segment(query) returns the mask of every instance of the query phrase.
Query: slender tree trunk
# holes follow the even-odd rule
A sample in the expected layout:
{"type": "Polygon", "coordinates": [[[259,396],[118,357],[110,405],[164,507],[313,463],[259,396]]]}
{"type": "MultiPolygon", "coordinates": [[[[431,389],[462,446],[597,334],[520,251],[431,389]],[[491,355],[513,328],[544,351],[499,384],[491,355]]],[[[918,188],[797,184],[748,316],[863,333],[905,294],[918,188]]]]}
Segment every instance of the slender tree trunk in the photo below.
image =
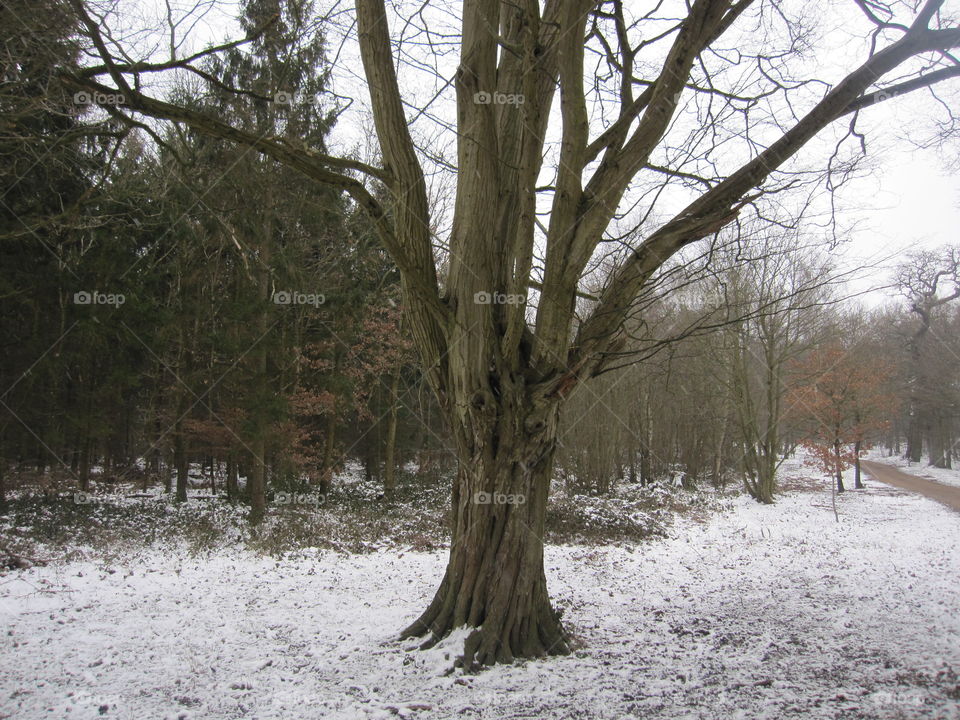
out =
{"type": "Polygon", "coordinates": [[[178,423],[174,433],[174,461],[177,476],[176,483],[176,498],[177,502],[185,502],[187,499],[187,494],[189,474],[189,467],[188,456],[186,446],[186,441],[182,427],[178,423]]]}
{"type": "Polygon", "coordinates": [[[398,400],[400,377],[400,367],[395,370],[392,378],[388,400],[390,404],[385,451],[384,482],[384,490],[386,495],[392,494],[396,484],[396,461],[395,457],[397,428],[399,411],[399,404],[398,400]]]}
{"type": "Polygon", "coordinates": [[[839,494],[845,491],[842,474],[841,446],[839,440],[834,441],[835,463],[836,489],[839,494]]]}
{"type": "Polygon", "coordinates": [[[750,370],[748,359],[747,345],[749,338],[741,326],[740,334],[735,340],[735,348],[733,352],[732,373],[732,384],[741,434],[745,447],[742,459],[744,471],[743,475],[745,488],[752,498],[763,504],[772,504],[775,479],[776,458],[771,458],[771,447],[776,448],[777,439],[768,437],[771,433],[775,435],[777,427],[772,418],[768,419],[766,430],[761,432],[759,412],[750,388],[750,370]]]}
{"type": "Polygon", "coordinates": [[[79,472],[80,491],[87,492],[90,488],[90,465],[91,443],[89,437],[84,437],[83,443],[81,449],[79,472]]]}
{"type": "Polygon", "coordinates": [[[35,446],[35,463],[36,471],[40,474],[46,475],[46,455],[42,445],[38,441],[35,446]]]}
{"type": "MultiPolygon", "coordinates": [[[[146,475],[155,481],[159,478],[161,456],[159,447],[156,447],[149,451],[149,456],[146,467],[146,475]]],[[[145,485],[145,490],[148,482],[146,478],[144,481],[145,485]]]]}
{"type": "Polygon", "coordinates": [[[335,445],[336,437],[336,415],[332,412],[326,427],[323,455],[321,466],[320,480],[319,487],[320,494],[326,495],[329,491],[332,484],[335,445]]]}
{"type": "Polygon", "coordinates": [[[923,439],[923,421],[926,417],[926,413],[919,400],[922,381],[921,369],[921,351],[930,323],[929,310],[917,308],[921,322],[920,326],[910,339],[908,348],[910,359],[909,403],[908,404],[909,412],[907,434],[907,456],[911,462],[919,463],[922,459],[923,439]]]}
{"type": "MultiPolygon", "coordinates": [[[[264,214],[264,225],[259,243],[260,263],[257,274],[257,288],[263,305],[258,312],[254,321],[255,336],[258,340],[256,347],[250,353],[252,376],[261,387],[272,381],[268,376],[268,359],[267,344],[264,338],[268,331],[268,302],[270,298],[270,285],[269,266],[271,258],[272,226],[269,211],[264,214]]],[[[255,525],[262,521],[266,513],[266,491],[267,471],[265,454],[267,450],[266,435],[270,424],[261,397],[256,397],[255,405],[252,409],[252,436],[248,442],[252,456],[250,470],[247,483],[247,494],[250,500],[251,510],[249,517],[250,522],[255,525]]],[[[269,192],[264,200],[269,208],[269,192]]]]}
{"type": "Polygon", "coordinates": [[[831,482],[830,486],[831,488],[831,502],[832,510],[834,514],[836,522],[839,522],[839,517],[836,503],[837,487],[835,483],[831,482]]]}
{"type": "Polygon", "coordinates": [[[722,489],[725,485],[723,474],[723,451],[726,440],[728,423],[723,422],[714,447],[713,468],[713,487],[722,489]]]}
{"type": "MultiPolygon", "coordinates": [[[[176,502],[185,502],[188,496],[189,462],[186,437],[182,422],[188,411],[187,397],[181,381],[177,386],[176,393],[176,422],[174,428],[174,439],[173,458],[177,476],[176,481],[176,502]]],[[[188,350],[185,336],[186,330],[181,325],[178,329],[178,340],[177,367],[181,377],[189,377],[192,366],[192,353],[188,350]]],[[[194,327],[193,338],[198,337],[196,321],[194,327]]]]}
{"type": "Polygon", "coordinates": [[[780,447],[780,399],[781,391],[780,368],[781,361],[779,357],[775,331],[769,327],[770,318],[763,318],[761,324],[763,328],[764,360],[766,377],[766,425],[763,437],[760,442],[761,456],[761,492],[760,503],[773,504],[776,487],[776,476],[780,447]]]}
{"type": "MultiPolygon", "coordinates": [[[[249,519],[251,524],[256,525],[262,522],[266,514],[266,437],[268,422],[261,401],[257,398],[256,406],[252,408],[253,420],[253,429],[249,444],[251,453],[249,473],[246,488],[251,508],[249,519]]],[[[267,308],[263,307],[258,314],[255,323],[256,337],[260,340],[251,353],[251,360],[253,364],[253,376],[261,386],[269,381],[267,374],[268,359],[266,342],[263,338],[267,331],[267,308]]],[[[265,235],[265,240],[261,244],[261,265],[258,285],[262,300],[265,302],[269,296],[269,278],[266,268],[270,256],[266,246],[270,235],[265,235]]]]}
{"type": "Polygon", "coordinates": [[[151,452],[150,473],[155,481],[160,479],[162,463],[162,452],[159,443],[159,439],[162,433],[160,420],[159,409],[155,407],[152,414],[153,418],[154,433],[153,440],[155,444],[151,452]]]}
{"type": "Polygon", "coordinates": [[[170,461],[170,455],[168,450],[167,459],[163,466],[163,475],[164,491],[167,495],[171,494],[173,482],[172,476],[173,468],[176,464],[175,457],[172,463],[170,461]]]}
{"type": "Polygon", "coordinates": [[[238,469],[233,451],[228,456],[226,470],[226,490],[228,499],[232,501],[238,497],[238,469]]]}
{"type": "Polygon", "coordinates": [[[248,477],[248,489],[251,506],[251,510],[249,519],[252,524],[257,524],[263,520],[266,512],[266,470],[264,454],[266,450],[263,432],[258,432],[251,442],[251,449],[252,453],[250,473],[248,477]]]}
{"type": "Polygon", "coordinates": [[[70,470],[75,474],[79,474],[81,450],[83,444],[82,439],[83,436],[79,428],[73,437],[73,441],[71,449],[71,461],[70,470]]]}
{"type": "Polygon", "coordinates": [[[863,489],[863,487],[861,476],[861,464],[860,455],[862,447],[862,441],[857,439],[855,446],[855,489],[863,489]]]}
{"type": "Polygon", "coordinates": [[[368,483],[372,480],[375,475],[373,467],[374,461],[372,450],[370,445],[368,442],[364,447],[363,457],[364,481],[368,483]]]}

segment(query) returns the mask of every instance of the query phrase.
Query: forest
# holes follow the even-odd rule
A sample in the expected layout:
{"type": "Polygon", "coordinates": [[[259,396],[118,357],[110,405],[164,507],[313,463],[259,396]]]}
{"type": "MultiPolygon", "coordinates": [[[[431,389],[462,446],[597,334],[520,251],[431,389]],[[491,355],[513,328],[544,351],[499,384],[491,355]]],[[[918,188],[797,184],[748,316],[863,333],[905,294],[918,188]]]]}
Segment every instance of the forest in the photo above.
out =
{"type": "Polygon", "coordinates": [[[883,239],[860,221],[888,148],[936,156],[929,183],[956,175],[960,8],[941,0],[24,0],[0,1],[0,608],[12,616],[4,663],[44,643],[43,657],[91,669],[57,682],[38,664],[0,684],[0,717],[580,717],[564,689],[585,677],[594,708],[581,717],[713,717],[744,708],[750,717],[959,717],[960,244],[945,218],[941,234],[883,239]],[[871,633],[839,616],[863,579],[864,607],[888,608],[903,569],[881,570],[880,557],[918,574],[913,608],[871,633]],[[208,665],[238,675],[227,685],[190,664],[213,597],[232,628],[208,665]],[[765,647],[737,609],[778,624],[764,598],[771,592],[789,615],[784,630],[812,646],[765,647]],[[90,645],[27,617],[100,607],[90,645]],[[159,690],[124,668],[134,656],[170,663],[173,680],[159,690]],[[179,640],[114,650],[137,635],[137,622],[179,640]],[[623,695],[611,696],[607,656],[630,670],[623,695]],[[877,669],[871,680],[843,678],[837,665],[863,661],[877,669]],[[112,599],[110,582],[129,581],[130,608],[112,599]],[[702,659],[742,651],[714,674],[702,659]]]}

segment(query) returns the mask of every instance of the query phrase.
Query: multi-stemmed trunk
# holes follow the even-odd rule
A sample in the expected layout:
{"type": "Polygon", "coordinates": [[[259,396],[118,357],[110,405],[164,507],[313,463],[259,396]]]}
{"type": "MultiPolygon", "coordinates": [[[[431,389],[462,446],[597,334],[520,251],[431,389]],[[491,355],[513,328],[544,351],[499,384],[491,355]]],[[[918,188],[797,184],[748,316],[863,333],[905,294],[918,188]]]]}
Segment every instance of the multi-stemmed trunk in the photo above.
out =
{"type": "Polygon", "coordinates": [[[526,403],[522,392],[503,399],[487,432],[472,431],[462,424],[453,428],[460,462],[452,492],[452,535],[447,571],[433,600],[425,612],[403,632],[403,637],[425,637],[424,646],[430,646],[454,629],[465,626],[473,629],[465,643],[463,661],[465,668],[511,661],[515,658],[568,653],[569,642],[548,594],[543,559],[543,542],[546,508],[557,435],[557,405],[536,407],[526,403]]]}

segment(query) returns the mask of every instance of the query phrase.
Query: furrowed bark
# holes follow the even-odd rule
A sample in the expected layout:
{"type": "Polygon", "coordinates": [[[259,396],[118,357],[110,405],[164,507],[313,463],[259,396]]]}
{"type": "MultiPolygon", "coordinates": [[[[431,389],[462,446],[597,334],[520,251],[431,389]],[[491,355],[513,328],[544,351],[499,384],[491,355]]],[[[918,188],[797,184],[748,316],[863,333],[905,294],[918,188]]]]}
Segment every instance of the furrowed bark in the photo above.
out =
{"type": "Polygon", "coordinates": [[[570,645],[557,612],[551,607],[543,565],[543,541],[546,507],[557,434],[558,403],[518,387],[507,389],[492,435],[479,444],[470,427],[455,428],[458,452],[470,455],[468,462],[460,462],[453,493],[453,531],[447,571],[433,601],[422,616],[403,632],[402,637],[427,637],[422,647],[430,647],[454,629],[465,626],[475,628],[466,641],[463,662],[467,669],[499,662],[510,662],[515,658],[567,653],[570,645]]]}

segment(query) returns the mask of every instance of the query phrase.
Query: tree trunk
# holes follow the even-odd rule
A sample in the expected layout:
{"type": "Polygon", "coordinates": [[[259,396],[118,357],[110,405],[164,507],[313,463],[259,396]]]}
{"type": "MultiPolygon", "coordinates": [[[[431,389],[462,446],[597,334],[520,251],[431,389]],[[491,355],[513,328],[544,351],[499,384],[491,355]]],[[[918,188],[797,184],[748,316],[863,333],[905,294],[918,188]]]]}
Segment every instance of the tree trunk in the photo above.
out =
{"type": "Polygon", "coordinates": [[[755,499],[762,504],[774,504],[775,473],[770,473],[765,467],[761,475],[758,480],[758,492],[755,499]]]}
{"type": "Polygon", "coordinates": [[[840,445],[840,441],[835,441],[834,445],[835,459],[835,465],[836,487],[837,492],[841,493],[845,491],[842,474],[842,465],[840,445]]]}
{"type": "Polygon", "coordinates": [[[163,466],[163,475],[164,491],[168,496],[172,491],[172,472],[173,466],[177,463],[171,463],[170,460],[169,451],[167,454],[167,459],[163,466]]]}
{"type": "Polygon", "coordinates": [[[922,458],[922,430],[920,421],[916,409],[912,410],[908,421],[906,454],[908,459],[912,462],[919,463],[922,458]]]}
{"type": "Polygon", "coordinates": [[[936,417],[931,424],[930,441],[929,445],[930,455],[929,459],[932,466],[939,468],[950,468],[950,446],[945,428],[946,428],[946,423],[942,417],[936,417]]]}
{"type": "Polygon", "coordinates": [[[46,475],[47,461],[45,451],[41,443],[39,441],[35,447],[35,456],[36,460],[35,465],[37,473],[42,475],[46,475]]]}
{"type": "Polygon", "coordinates": [[[862,447],[862,441],[857,440],[855,447],[855,489],[864,489],[861,478],[861,466],[860,455],[862,447]]]}
{"type": "Polygon", "coordinates": [[[161,451],[159,446],[155,446],[150,453],[150,457],[146,475],[151,476],[154,480],[159,479],[161,468],[161,451]]]}
{"type": "Polygon", "coordinates": [[[334,454],[336,434],[336,416],[332,412],[326,427],[323,455],[321,466],[319,489],[320,494],[324,495],[328,494],[332,483],[334,460],[333,456],[334,454]]]}
{"type": "Polygon", "coordinates": [[[723,451],[726,439],[728,423],[723,422],[714,447],[712,478],[712,483],[714,488],[721,489],[725,487],[725,479],[723,475],[723,451]]]}
{"type": "Polygon", "coordinates": [[[90,465],[91,443],[89,437],[85,437],[82,444],[79,469],[79,482],[81,491],[86,492],[90,490],[90,465]]]}
{"type": "Polygon", "coordinates": [[[388,400],[390,404],[386,441],[385,445],[384,490],[386,495],[392,494],[396,484],[396,461],[395,456],[399,406],[398,398],[400,377],[400,369],[396,368],[392,378],[388,400]]]}
{"type": "Polygon", "coordinates": [[[226,471],[226,490],[228,499],[232,501],[238,497],[238,470],[233,451],[228,455],[226,471]]]}
{"type": "Polygon", "coordinates": [[[247,489],[250,497],[251,509],[249,519],[252,524],[257,524],[263,520],[266,512],[266,471],[264,455],[266,451],[264,433],[259,431],[252,440],[251,447],[252,452],[250,473],[248,477],[247,489]]]}
{"type": "Polygon", "coordinates": [[[490,433],[472,437],[465,426],[454,426],[459,463],[452,496],[452,541],[446,574],[431,604],[421,617],[405,630],[401,637],[429,636],[423,646],[427,648],[454,629],[465,625],[474,629],[465,642],[463,666],[468,669],[500,662],[510,662],[515,658],[569,653],[569,644],[558,614],[550,605],[543,563],[543,539],[546,509],[557,435],[557,407],[545,413],[528,412],[529,405],[515,402],[501,405],[492,424],[473,422],[491,428],[490,433]]]}
{"type": "Polygon", "coordinates": [[[650,451],[647,447],[642,447],[640,451],[640,477],[642,486],[648,486],[653,480],[652,475],[650,451]]]}
{"type": "Polygon", "coordinates": [[[79,473],[80,458],[83,434],[78,430],[74,435],[70,453],[71,459],[70,469],[72,473],[77,474],[79,473]]]}
{"type": "Polygon", "coordinates": [[[185,502],[187,499],[187,491],[189,475],[189,466],[186,448],[186,443],[183,430],[179,425],[174,432],[174,461],[177,476],[176,483],[176,498],[177,502],[185,502]]]}

